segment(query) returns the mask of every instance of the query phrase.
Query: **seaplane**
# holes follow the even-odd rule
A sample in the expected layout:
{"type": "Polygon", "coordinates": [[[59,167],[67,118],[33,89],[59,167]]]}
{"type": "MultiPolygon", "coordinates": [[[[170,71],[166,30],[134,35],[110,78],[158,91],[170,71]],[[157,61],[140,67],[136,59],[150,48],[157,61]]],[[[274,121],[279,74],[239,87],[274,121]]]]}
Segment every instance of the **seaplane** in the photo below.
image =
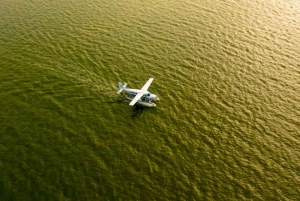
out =
{"type": "Polygon", "coordinates": [[[128,83],[124,83],[124,86],[121,82],[117,83],[119,84],[119,89],[117,93],[118,94],[119,94],[123,91],[127,94],[131,96],[126,98],[131,101],[129,104],[129,105],[133,106],[136,104],[149,107],[154,107],[157,105],[152,101],[156,101],[160,99],[154,94],[152,94],[148,91],[147,91],[152,82],[154,78],[150,78],[141,89],[134,89],[126,88],[127,84],[128,83]]]}

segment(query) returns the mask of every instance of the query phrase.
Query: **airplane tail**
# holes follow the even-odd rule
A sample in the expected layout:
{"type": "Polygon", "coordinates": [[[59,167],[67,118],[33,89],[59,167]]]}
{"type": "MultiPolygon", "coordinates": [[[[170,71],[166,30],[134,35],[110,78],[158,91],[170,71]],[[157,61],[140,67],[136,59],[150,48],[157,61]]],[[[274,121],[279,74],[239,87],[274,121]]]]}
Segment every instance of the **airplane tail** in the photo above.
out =
{"type": "Polygon", "coordinates": [[[124,86],[121,82],[117,83],[119,84],[119,89],[117,93],[118,94],[122,92],[123,90],[127,85],[127,83],[124,83],[124,86]]]}

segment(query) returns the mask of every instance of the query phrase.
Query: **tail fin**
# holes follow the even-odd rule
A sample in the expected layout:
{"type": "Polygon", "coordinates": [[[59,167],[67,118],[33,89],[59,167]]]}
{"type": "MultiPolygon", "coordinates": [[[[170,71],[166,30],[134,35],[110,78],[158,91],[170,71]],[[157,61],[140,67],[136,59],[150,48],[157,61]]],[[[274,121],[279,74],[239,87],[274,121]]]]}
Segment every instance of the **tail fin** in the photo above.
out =
{"type": "Polygon", "coordinates": [[[117,93],[118,94],[122,92],[123,90],[127,85],[127,83],[124,83],[124,87],[121,82],[117,83],[119,84],[119,89],[117,93]]]}

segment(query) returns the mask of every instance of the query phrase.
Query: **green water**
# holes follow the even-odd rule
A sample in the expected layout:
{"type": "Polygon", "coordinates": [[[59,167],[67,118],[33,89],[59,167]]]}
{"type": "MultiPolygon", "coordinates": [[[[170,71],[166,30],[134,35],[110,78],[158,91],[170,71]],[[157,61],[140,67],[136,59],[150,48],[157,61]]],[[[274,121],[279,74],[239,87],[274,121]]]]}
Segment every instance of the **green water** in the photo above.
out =
{"type": "Polygon", "coordinates": [[[0,0],[0,200],[168,200],[300,200],[300,10],[299,0],[284,1],[280,0],[187,0],[170,1],[154,0],[147,1],[119,0],[55,1],[45,0],[0,0]],[[117,95],[118,81],[127,82],[129,88],[141,88],[150,77],[155,78],[149,90],[160,98],[156,108],[141,109],[129,106],[122,95],[117,95]]]}

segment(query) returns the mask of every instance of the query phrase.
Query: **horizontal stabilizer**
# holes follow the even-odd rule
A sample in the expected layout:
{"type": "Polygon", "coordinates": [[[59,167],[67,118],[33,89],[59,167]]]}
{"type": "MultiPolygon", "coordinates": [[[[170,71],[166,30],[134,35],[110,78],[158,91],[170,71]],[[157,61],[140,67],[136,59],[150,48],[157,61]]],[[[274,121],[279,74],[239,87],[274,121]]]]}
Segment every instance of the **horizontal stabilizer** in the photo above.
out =
{"type": "Polygon", "coordinates": [[[127,85],[127,83],[123,83],[125,84],[123,86],[121,82],[119,82],[119,89],[117,93],[118,94],[122,92],[127,85]]]}
{"type": "Polygon", "coordinates": [[[123,91],[123,87],[122,89],[119,89],[117,93],[118,94],[119,94],[123,91]]]}

